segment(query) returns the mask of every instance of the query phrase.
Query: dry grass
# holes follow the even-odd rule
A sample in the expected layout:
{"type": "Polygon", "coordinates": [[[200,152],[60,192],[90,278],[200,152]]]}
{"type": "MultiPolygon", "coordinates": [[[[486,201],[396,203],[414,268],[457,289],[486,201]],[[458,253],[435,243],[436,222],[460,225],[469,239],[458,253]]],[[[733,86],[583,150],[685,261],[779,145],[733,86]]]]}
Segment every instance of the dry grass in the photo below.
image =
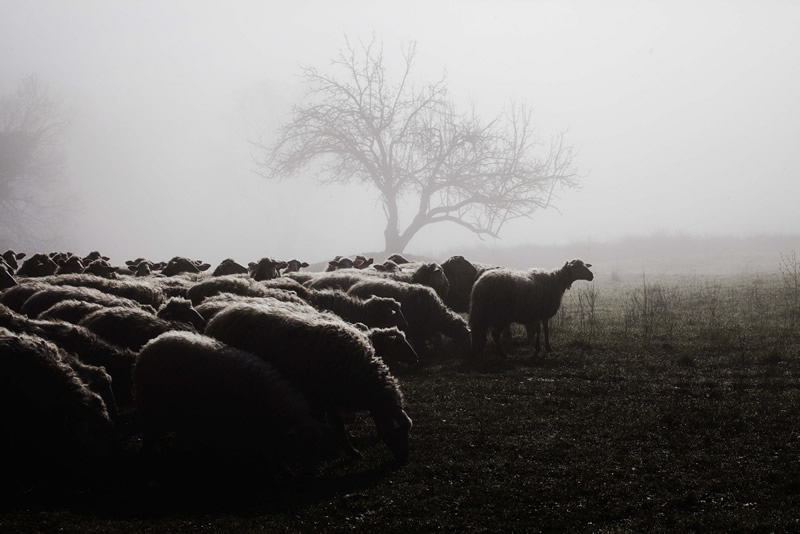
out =
{"type": "Polygon", "coordinates": [[[150,532],[183,531],[296,532],[340,531],[391,532],[519,532],[800,531],[800,403],[800,338],[795,297],[787,296],[787,277],[782,275],[724,279],[698,278],[618,281],[602,286],[576,284],[553,323],[553,354],[543,357],[532,354],[518,328],[508,360],[466,361],[447,352],[432,365],[399,373],[414,426],[410,464],[397,469],[365,416],[352,427],[355,444],[366,456],[360,462],[331,461],[312,473],[275,479],[233,474],[222,483],[210,483],[195,475],[190,482],[146,479],[134,454],[111,467],[114,477],[100,488],[41,491],[6,499],[0,521],[1,531],[150,532]]]}

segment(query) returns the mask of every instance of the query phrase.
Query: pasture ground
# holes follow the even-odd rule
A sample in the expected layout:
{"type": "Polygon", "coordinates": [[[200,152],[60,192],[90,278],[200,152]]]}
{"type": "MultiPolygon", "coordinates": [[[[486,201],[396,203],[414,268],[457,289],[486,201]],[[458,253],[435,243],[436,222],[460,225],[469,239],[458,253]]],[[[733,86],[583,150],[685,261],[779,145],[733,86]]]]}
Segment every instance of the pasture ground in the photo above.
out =
{"type": "Polygon", "coordinates": [[[377,440],[369,417],[359,417],[351,429],[355,444],[365,455],[359,462],[329,461],[312,473],[275,479],[235,473],[223,482],[204,484],[198,474],[190,482],[144,480],[137,465],[116,467],[114,481],[96,489],[38,490],[4,499],[0,509],[0,531],[5,532],[511,532],[751,532],[800,532],[800,288],[796,269],[770,275],[718,279],[690,277],[656,280],[578,282],[567,294],[552,329],[553,354],[534,356],[517,327],[507,361],[496,360],[489,342],[487,358],[476,362],[451,353],[449,344],[430,365],[398,371],[413,423],[410,464],[394,467],[388,450],[377,440]]]}

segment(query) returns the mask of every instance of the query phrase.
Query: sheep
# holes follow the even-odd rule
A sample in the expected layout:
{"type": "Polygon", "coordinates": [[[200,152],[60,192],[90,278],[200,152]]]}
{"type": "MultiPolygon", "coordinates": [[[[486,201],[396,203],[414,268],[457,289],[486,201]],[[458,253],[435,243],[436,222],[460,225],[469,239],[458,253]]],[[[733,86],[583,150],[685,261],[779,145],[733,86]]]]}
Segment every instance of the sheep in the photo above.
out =
{"type": "Polygon", "coordinates": [[[60,264],[56,271],[55,275],[82,273],[85,268],[84,264],[78,256],[71,256],[64,261],[64,262],[60,264]]]}
{"type": "Polygon", "coordinates": [[[462,256],[452,256],[442,263],[442,267],[450,285],[448,295],[443,299],[445,304],[453,310],[460,313],[468,312],[469,308],[469,304],[472,287],[479,274],[477,267],[462,256]]]}
{"type": "Polygon", "coordinates": [[[115,400],[120,410],[130,408],[133,400],[131,374],[135,357],[133,352],[108,343],[84,327],[61,321],[37,320],[28,318],[15,312],[4,305],[0,305],[0,326],[15,332],[37,336],[52,342],[77,357],[81,362],[98,367],[103,366],[112,379],[111,388],[115,400]]]}
{"type": "Polygon", "coordinates": [[[39,277],[48,276],[54,274],[58,268],[58,266],[48,255],[39,253],[26,259],[16,272],[16,276],[39,277]]]}
{"type": "MultiPolygon", "coordinates": [[[[139,351],[145,343],[163,333],[174,330],[183,330],[196,331],[195,327],[189,323],[168,320],[136,308],[114,307],[109,307],[98,310],[87,315],[79,322],[79,326],[83,326],[96,334],[101,338],[112,344],[135,351],[139,351]]],[[[200,318],[204,323],[204,318],[200,318]]]]}
{"type": "Polygon", "coordinates": [[[385,328],[370,328],[366,330],[366,334],[375,351],[376,356],[380,357],[387,365],[391,369],[396,363],[400,363],[408,365],[414,365],[418,363],[419,358],[417,353],[408,341],[403,331],[395,326],[385,328]]]}
{"type": "Polygon", "coordinates": [[[105,258],[100,258],[92,261],[83,269],[83,273],[97,276],[108,279],[115,279],[119,267],[113,266],[105,258]]]}
{"type": "Polygon", "coordinates": [[[156,313],[156,317],[172,322],[179,322],[192,325],[198,333],[202,333],[205,329],[206,321],[204,317],[198,313],[189,300],[177,297],[173,297],[166,302],[156,313]]]}
{"type": "Polygon", "coordinates": [[[296,259],[292,259],[286,262],[287,265],[285,269],[283,274],[291,272],[298,272],[302,268],[308,268],[309,264],[306,262],[302,262],[296,259]]]}
{"type": "Polygon", "coordinates": [[[221,293],[229,293],[244,296],[258,297],[275,296],[279,299],[277,291],[285,291],[278,288],[271,288],[264,283],[257,282],[250,278],[235,275],[233,276],[224,276],[209,278],[193,285],[187,291],[186,296],[192,301],[193,305],[198,305],[208,298],[221,293]]]}
{"type": "Polygon", "coordinates": [[[525,324],[528,338],[537,354],[541,348],[539,340],[540,322],[543,326],[546,352],[552,351],[549,339],[549,320],[558,310],[564,293],[577,280],[593,281],[593,273],[588,269],[592,265],[577,259],[565,263],[560,269],[549,271],[532,269],[523,271],[501,268],[485,271],[475,283],[471,292],[469,322],[472,333],[473,355],[480,356],[485,346],[487,329],[492,328],[492,334],[500,356],[505,357],[501,342],[501,331],[513,322],[525,324]]]}
{"type": "Polygon", "coordinates": [[[268,280],[280,277],[280,270],[286,268],[287,265],[285,261],[277,261],[269,257],[265,257],[256,262],[249,263],[249,271],[251,278],[257,281],[268,280]]]}
{"type": "Polygon", "coordinates": [[[0,295],[0,302],[9,308],[19,313],[26,300],[38,291],[52,287],[51,285],[37,278],[35,279],[26,279],[14,286],[6,289],[0,295]]]}
{"type": "Polygon", "coordinates": [[[308,300],[309,294],[309,290],[298,281],[288,277],[281,276],[281,277],[276,278],[259,282],[259,285],[265,288],[272,289],[279,289],[292,292],[294,293],[304,300],[308,300]]]}
{"type": "Polygon", "coordinates": [[[434,289],[440,298],[444,299],[449,291],[449,282],[441,266],[434,262],[428,262],[420,265],[412,270],[401,270],[397,272],[389,272],[384,275],[394,280],[425,285],[434,289]]]}
{"type": "Polygon", "coordinates": [[[0,291],[18,285],[13,275],[13,270],[4,260],[0,259],[0,291]]]}
{"type": "Polygon", "coordinates": [[[442,333],[449,337],[462,349],[469,350],[470,342],[469,328],[462,317],[446,307],[434,290],[427,286],[379,278],[361,280],[350,288],[347,293],[364,299],[372,295],[392,298],[398,301],[408,324],[407,334],[413,346],[420,356],[425,355],[425,341],[435,334],[442,333]]]}
{"type": "Polygon", "coordinates": [[[377,264],[373,265],[373,269],[380,272],[388,273],[392,273],[400,271],[400,268],[398,264],[391,260],[386,260],[381,264],[377,264]]]}
{"type": "Polygon", "coordinates": [[[387,327],[396,326],[403,330],[408,329],[408,323],[402,312],[400,304],[394,299],[375,296],[371,296],[366,299],[358,298],[338,290],[320,290],[318,291],[308,291],[307,301],[317,309],[332,312],[349,322],[354,323],[358,322],[363,323],[369,327],[387,327]]]}
{"type": "Polygon", "coordinates": [[[293,306],[295,311],[300,312],[309,312],[313,313],[317,311],[311,304],[298,297],[291,293],[275,291],[272,295],[256,296],[245,296],[229,293],[221,293],[209,298],[205,300],[194,309],[208,322],[214,316],[234,303],[265,304],[277,304],[277,302],[293,306]]]}
{"type": "Polygon", "coordinates": [[[42,312],[38,314],[37,318],[43,320],[59,320],[68,322],[74,324],[78,324],[82,318],[92,312],[96,311],[105,307],[104,305],[97,303],[74,299],[68,299],[59,302],[51,306],[42,312]]]}
{"type": "Polygon", "coordinates": [[[35,319],[39,314],[60,301],[71,299],[75,299],[93,302],[107,306],[112,306],[142,309],[155,313],[152,306],[141,304],[133,300],[109,294],[94,288],[70,286],[51,286],[40,290],[31,295],[21,307],[21,312],[35,319]]]}
{"type": "Polygon", "coordinates": [[[98,459],[108,456],[112,443],[113,425],[103,400],[83,383],[75,372],[63,359],[60,349],[46,340],[0,328],[0,418],[3,422],[3,438],[0,442],[0,453],[4,459],[4,486],[12,482],[28,483],[39,474],[59,478],[65,474],[84,474],[84,470],[99,465],[98,459]]]}
{"type": "Polygon", "coordinates": [[[42,279],[53,285],[83,287],[93,288],[109,294],[133,300],[144,305],[148,305],[156,309],[162,305],[166,299],[164,292],[158,285],[143,281],[127,279],[122,280],[116,279],[110,279],[91,274],[73,274],[69,275],[59,275],[42,279]]]}
{"type": "Polygon", "coordinates": [[[323,275],[329,274],[325,272],[307,272],[285,272],[281,277],[281,279],[290,279],[295,281],[302,285],[304,285],[317,278],[323,275]]]}
{"type": "Polygon", "coordinates": [[[387,259],[387,261],[391,261],[397,265],[409,263],[411,262],[403,256],[399,254],[391,254],[387,259]]]}
{"type": "Polygon", "coordinates": [[[319,423],[312,417],[308,403],[271,365],[258,356],[232,347],[212,338],[188,332],[168,332],[147,343],[138,355],[133,375],[136,398],[136,406],[146,445],[150,447],[169,432],[176,432],[181,441],[194,451],[221,453],[225,456],[243,456],[279,463],[298,447],[313,448],[322,434],[319,423]]]}
{"type": "Polygon", "coordinates": [[[231,258],[226,258],[219,264],[212,274],[213,277],[240,274],[248,274],[248,269],[231,258]]]}
{"type": "Polygon", "coordinates": [[[354,284],[363,280],[368,277],[377,276],[377,274],[373,275],[365,271],[351,269],[339,271],[330,271],[318,276],[314,277],[304,284],[308,288],[312,290],[335,289],[346,291],[354,284]]]}
{"type": "Polygon", "coordinates": [[[340,410],[351,411],[370,410],[379,436],[389,448],[398,462],[405,463],[408,458],[408,437],[412,422],[403,409],[403,397],[399,385],[384,363],[375,356],[375,351],[366,336],[353,326],[328,314],[287,312],[282,306],[233,304],[210,320],[205,331],[208,335],[238,348],[259,355],[279,370],[296,389],[306,395],[318,415],[325,414],[340,444],[349,454],[357,456],[358,452],[350,444],[339,414],[340,410]]]}
{"type": "Polygon", "coordinates": [[[176,256],[171,258],[165,267],[160,272],[165,276],[170,277],[185,273],[192,273],[196,274],[207,270],[210,268],[210,264],[202,262],[198,260],[192,260],[185,257],[176,256]]]}
{"type": "Polygon", "coordinates": [[[13,274],[16,272],[19,266],[18,260],[22,260],[26,257],[26,253],[16,253],[13,249],[9,249],[2,254],[2,258],[11,269],[10,273],[13,274]]]}

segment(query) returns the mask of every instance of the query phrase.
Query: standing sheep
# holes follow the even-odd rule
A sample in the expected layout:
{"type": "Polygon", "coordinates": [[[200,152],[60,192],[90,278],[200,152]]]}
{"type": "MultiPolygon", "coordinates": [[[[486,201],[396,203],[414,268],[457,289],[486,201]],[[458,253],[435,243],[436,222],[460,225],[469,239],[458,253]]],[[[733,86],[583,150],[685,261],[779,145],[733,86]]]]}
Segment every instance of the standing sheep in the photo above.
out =
{"type": "Polygon", "coordinates": [[[209,321],[206,331],[208,335],[243,350],[257,354],[278,369],[297,390],[305,394],[320,418],[324,413],[341,446],[351,454],[358,454],[349,442],[339,412],[370,410],[379,436],[390,449],[397,460],[404,463],[408,457],[408,436],[412,422],[403,409],[403,397],[397,382],[383,362],[375,356],[375,351],[366,336],[354,327],[328,314],[314,313],[287,313],[286,309],[265,305],[234,304],[218,314],[209,321]]]}
{"type": "Polygon", "coordinates": [[[549,319],[555,315],[558,310],[564,293],[577,280],[593,281],[593,274],[588,268],[592,266],[578,259],[567,262],[562,268],[552,271],[543,271],[534,269],[523,271],[500,268],[488,271],[481,275],[475,283],[471,294],[469,323],[472,331],[473,354],[477,357],[481,355],[485,346],[487,331],[490,327],[500,355],[505,357],[501,342],[501,331],[513,322],[525,325],[528,337],[536,352],[540,352],[539,336],[540,322],[543,326],[546,352],[552,351],[549,339],[549,319]]]}
{"type": "Polygon", "coordinates": [[[213,272],[211,276],[223,276],[241,274],[248,274],[248,269],[231,258],[226,258],[221,262],[213,272]]]}
{"type": "MultiPolygon", "coordinates": [[[[98,310],[87,315],[80,321],[79,325],[88,329],[103,339],[112,344],[135,351],[139,351],[145,343],[163,333],[174,330],[180,330],[197,331],[192,324],[164,319],[153,314],[136,308],[110,307],[98,310]]],[[[200,318],[204,323],[205,319],[200,318]]]]}
{"type": "Polygon", "coordinates": [[[257,281],[268,280],[280,277],[280,270],[286,268],[287,265],[285,261],[277,261],[269,257],[265,257],[256,262],[251,262],[249,265],[249,271],[251,278],[257,281]]]}
{"type": "Polygon", "coordinates": [[[338,290],[321,290],[317,291],[309,291],[307,301],[317,309],[332,312],[341,317],[348,322],[353,323],[359,322],[371,327],[389,327],[396,326],[403,330],[407,330],[408,324],[402,311],[400,303],[391,298],[372,296],[365,299],[359,298],[338,290]]]}
{"type": "Polygon", "coordinates": [[[12,482],[26,483],[40,475],[59,478],[65,474],[83,475],[84,470],[98,466],[98,460],[109,453],[112,440],[113,425],[103,400],[83,383],[74,370],[64,361],[60,349],[53,344],[37,337],[14,333],[0,327],[0,417],[3,423],[3,438],[0,442],[0,453],[4,459],[4,486],[12,482]]]}
{"type": "Polygon", "coordinates": [[[312,449],[321,435],[319,425],[311,416],[308,402],[269,364],[256,355],[232,347],[212,338],[186,332],[170,332],[156,338],[145,345],[138,356],[133,372],[137,410],[143,429],[146,446],[150,447],[169,432],[176,432],[181,442],[192,451],[221,453],[223,459],[243,455],[248,460],[261,460],[280,466],[289,454],[301,448],[312,449]]]}
{"type": "Polygon", "coordinates": [[[357,282],[348,290],[349,294],[362,298],[377,296],[392,298],[398,301],[408,324],[407,334],[412,345],[420,356],[426,354],[425,346],[428,339],[440,333],[450,337],[461,348],[468,351],[470,347],[470,331],[464,319],[459,315],[446,307],[441,299],[433,289],[427,286],[374,277],[357,282]]]}

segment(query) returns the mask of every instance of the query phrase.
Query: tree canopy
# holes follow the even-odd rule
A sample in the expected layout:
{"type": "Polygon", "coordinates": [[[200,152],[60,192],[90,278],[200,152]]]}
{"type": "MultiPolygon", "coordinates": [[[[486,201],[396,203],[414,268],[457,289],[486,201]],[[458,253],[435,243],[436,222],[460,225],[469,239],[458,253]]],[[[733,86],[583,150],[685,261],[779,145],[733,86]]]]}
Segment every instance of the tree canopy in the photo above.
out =
{"type": "Polygon", "coordinates": [[[520,103],[488,121],[481,120],[474,107],[460,113],[449,93],[445,75],[438,81],[417,86],[411,76],[417,51],[414,41],[403,48],[403,68],[394,80],[388,73],[382,46],[374,41],[353,45],[346,38],[346,45],[332,61],[332,72],[323,72],[312,66],[302,67],[301,76],[307,87],[306,99],[293,107],[291,120],[281,126],[274,144],[255,143],[261,155],[256,159],[257,171],[268,179],[296,176],[315,162],[320,164],[318,178],[323,184],[356,182],[376,188],[386,216],[385,241],[386,252],[403,252],[412,238],[427,225],[445,222],[455,223],[481,236],[497,237],[507,220],[528,216],[550,205],[557,187],[577,187],[579,178],[573,167],[573,151],[560,133],[544,143],[534,135],[530,111],[520,103]],[[409,221],[401,221],[401,201],[413,199],[413,215],[409,221]]]}

